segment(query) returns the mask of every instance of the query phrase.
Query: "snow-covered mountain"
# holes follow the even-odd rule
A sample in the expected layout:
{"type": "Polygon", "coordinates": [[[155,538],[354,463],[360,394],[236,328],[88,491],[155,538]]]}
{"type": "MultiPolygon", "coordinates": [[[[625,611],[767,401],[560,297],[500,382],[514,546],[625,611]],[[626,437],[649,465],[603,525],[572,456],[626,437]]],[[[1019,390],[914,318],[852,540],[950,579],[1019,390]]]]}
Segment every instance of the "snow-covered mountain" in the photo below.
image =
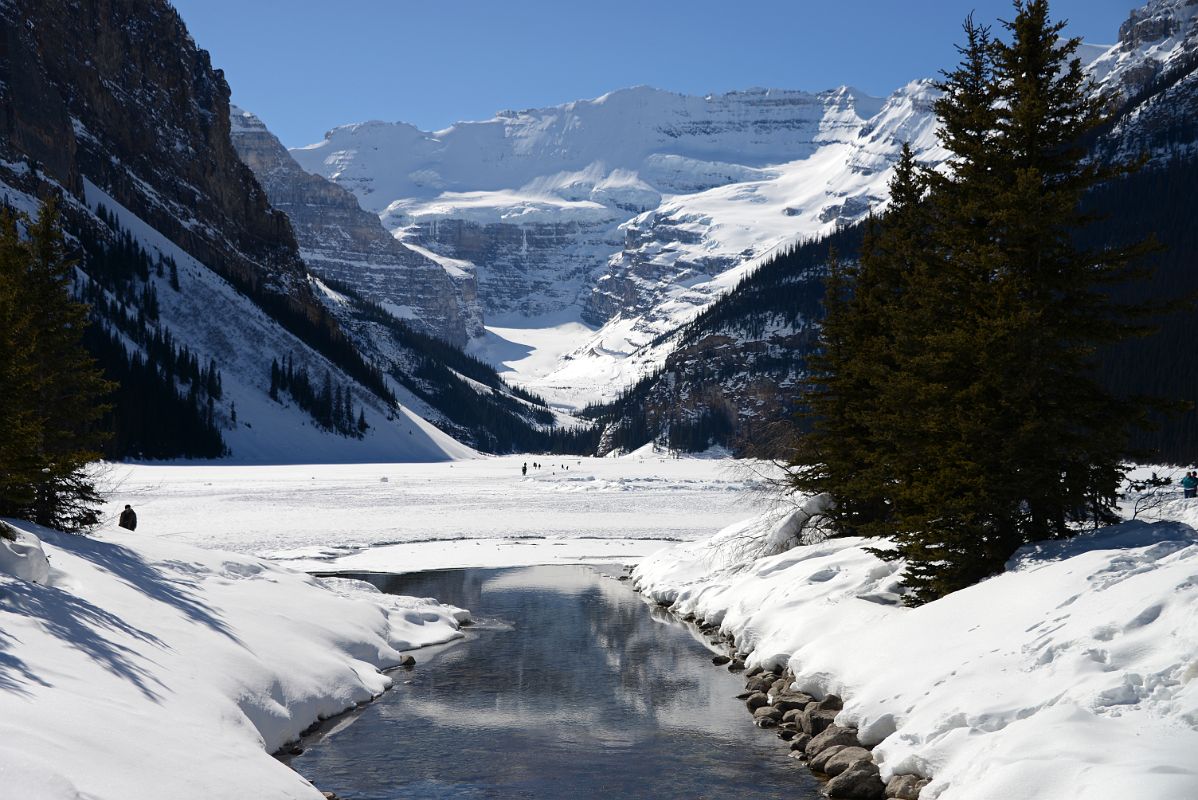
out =
{"type": "MultiPolygon", "coordinates": [[[[774,258],[703,311],[695,320],[636,354],[646,363],[659,359],[660,366],[608,407],[590,412],[605,429],[600,451],[637,448],[651,437],[680,449],[703,449],[713,440],[743,453],[772,454],[786,445],[777,438],[792,433],[788,421],[796,410],[797,386],[805,374],[805,358],[818,339],[823,277],[830,247],[849,260],[859,252],[862,234],[860,225],[840,229],[820,240],[804,243],[774,258]]],[[[1112,125],[1093,145],[1093,157],[1128,162],[1146,154],[1149,163],[1142,171],[1092,193],[1087,203],[1110,220],[1091,236],[1111,236],[1113,241],[1134,241],[1152,229],[1163,248],[1151,264],[1157,274],[1145,289],[1164,302],[1198,290],[1197,251],[1198,179],[1198,0],[1159,0],[1133,12],[1113,47],[1086,46],[1083,53],[1099,90],[1113,95],[1119,107],[1112,125]]],[[[1166,316],[1159,336],[1136,341],[1103,357],[1102,376],[1111,386],[1192,401],[1198,362],[1184,343],[1193,339],[1193,315],[1166,316]]],[[[1136,447],[1179,463],[1193,457],[1198,441],[1190,415],[1163,420],[1160,428],[1139,437],[1136,447]]]]}
{"type": "Polygon", "coordinates": [[[1090,75],[1098,82],[1125,95],[1132,95],[1166,72],[1181,67],[1198,52],[1198,2],[1194,0],[1153,0],[1142,7],[1132,10],[1128,18],[1119,28],[1117,43],[1106,50],[1089,64],[1090,75]]]}
{"type": "Polygon", "coordinates": [[[1141,8],[1134,10],[1120,28],[1118,42],[1091,64],[1091,74],[1106,88],[1124,99],[1129,107],[1105,142],[1104,156],[1127,159],[1147,152],[1152,163],[1160,164],[1176,158],[1190,157],[1198,151],[1198,0],[1156,0],[1141,8]]]}
{"type": "MultiPolygon", "coordinates": [[[[910,142],[922,162],[935,164],[944,156],[936,141],[932,81],[916,81],[881,99],[845,87],[817,94],[765,88],[697,98],[641,87],[549,108],[502,112],[492,118],[428,132],[403,123],[370,122],[336,128],[317,144],[292,151],[300,165],[351,190],[398,238],[475,275],[488,333],[472,348],[517,380],[568,406],[608,397],[661,364],[669,348],[661,339],[724,294],[781,247],[831,231],[885,204],[890,168],[903,141],[910,142]]],[[[1195,0],[1156,0],[1130,14],[1114,46],[1084,44],[1080,55],[1100,85],[1143,108],[1125,117],[1117,140],[1131,148],[1158,147],[1164,131],[1195,117],[1185,83],[1149,104],[1135,95],[1170,72],[1193,73],[1195,0]]]]}
{"type": "Polygon", "coordinates": [[[509,366],[513,375],[554,398],[574,405],[613,393],[659,359],[629,357],[709,304],[778,246],[860,218],[884,201],[889,169],[903,141],[911,141],[925,160],[937,160],[929,82],[914,82],[882,100],[846,87],[818,94],[765,88],[697,98],[641,87],[550,108],[501,113],[487,121],[461,123],[442,131],[424,132],[403,123],[373,122],[336,128],[321,143],[292,151],[299,164],[348,188],[401,239],[474,271],[491,337],[475,344],[479,352],[509,366]],[[537,351],[549,337],[556,357],[512,355],[513,344],[537,351]]]}
{"type": "Polygon", "coordinates": [[[239,461],[424,461],[469,456],[474,452],[395,402],[418,406],[421,400],[364,356],[328,305],[327,294],[307,270],[287,216],[275,209],[230,142],[229,86],[187,32],[177,12],[164,0],[113,0],[84,22],[76,3],[66,0],[10,0],[0,4],[4,57],[0,62],[0,199],[22,211],[36,213],[39,198],[59,194],[66,224],[80,258],[76,289],[92,303],[94,319],[89,335],[109,376],[121,380],[121,412],[135,420],[155,416],[163,425],[130,443],[124,454],[215,456],[225,448],[239,461]],[[272,389],[275,360],[312,383],[309,392],[272,389]],[[199,429],[204,436],[179,436],[164,445],[161,434],[199,429]]]}
{"type": "Polygon", "coordinates": [[[260,183],[273,207],[289,216],[305,264],[321,278],[351,284],[413,328],[461,346],[483,332],[473,276],[461,269],[451,270],[400,243],[384,229],[377,216],[363,211],[354,195],[334,183],[303,170],[266,126],[253,114],[234,106],[231,110],[231,134],[234,147],[260,183]]]}

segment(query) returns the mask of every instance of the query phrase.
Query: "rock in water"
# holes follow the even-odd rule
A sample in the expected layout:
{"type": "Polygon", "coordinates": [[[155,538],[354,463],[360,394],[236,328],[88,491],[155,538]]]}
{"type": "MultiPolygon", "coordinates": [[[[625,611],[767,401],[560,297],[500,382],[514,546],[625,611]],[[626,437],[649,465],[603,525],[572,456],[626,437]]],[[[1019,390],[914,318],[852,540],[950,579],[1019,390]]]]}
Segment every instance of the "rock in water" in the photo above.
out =
{"type": "Polygon", "coordinates": [[[767,695],[760,692],[756,692],[749,696],[745,702],[750,711],[755,711],[758,709],[769,705],[767,695]]]}
{"type": "Polygon", "coordinates": [[[854,729],[832,725],[813,738],[806,747],[807,757],[813,757],[826,748],[836,745],[852,746],[859,747],[860,743],[854,729]]]}
{"type": "Polygon", "coordinates": [[[837,798],[845,800],[884,800],[885,787],[881,780],[878,767],[871,762],[857,762],[845,771],[830,780],[827,786],[827,793],[830,798],[837,798]]]}
{"type": "Polygon", "coordinates": [[[857,763],[872,761],[872,756],[869,750],[862,747],[848,746],[840,750],[832,756],[824,760],[823,772],[831,776],[836,776],[846,771],[857,763]]]}
{"type": "Polygon", "coordinates": [[[824,772],[826,764],[829,760],[843,750],[848,748],[844,745],[832,745],[824,749],[814,756],[809,755],[808,761],[811,769],[818,772],[824,772]]]}

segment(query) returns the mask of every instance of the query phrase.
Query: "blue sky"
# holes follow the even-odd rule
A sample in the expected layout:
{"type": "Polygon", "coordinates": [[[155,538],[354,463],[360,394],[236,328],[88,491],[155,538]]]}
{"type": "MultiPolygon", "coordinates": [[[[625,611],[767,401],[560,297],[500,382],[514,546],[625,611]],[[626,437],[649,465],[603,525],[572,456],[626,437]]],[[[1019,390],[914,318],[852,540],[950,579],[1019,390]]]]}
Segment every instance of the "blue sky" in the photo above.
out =
{"type": "MultiPolygon", "coordinates": [[[[172,0],[200,46],[210,51],[214,66],[224,69],[236,102],[259,115],[288,147],[316,142],[332,126],[371,119],[408,121],[425,129],[440,129],[458,120],[490,118],[497,110],[537,107],[597,96],[614,89],[643,84],[694,95],[758,86],[818,90],[848,84],[881,96],[912,79],[931,75],[955,62],[961,21],[972,9],[980,22],[1010,17],[1010,0],[691,0],[683,2],[660,0],[423,0],[172,0]]],[[[1053,16],[1070,20],[1070,33],[1088,41],[1110,43],[1137,0],[1055,0],[1053,16]]]]}

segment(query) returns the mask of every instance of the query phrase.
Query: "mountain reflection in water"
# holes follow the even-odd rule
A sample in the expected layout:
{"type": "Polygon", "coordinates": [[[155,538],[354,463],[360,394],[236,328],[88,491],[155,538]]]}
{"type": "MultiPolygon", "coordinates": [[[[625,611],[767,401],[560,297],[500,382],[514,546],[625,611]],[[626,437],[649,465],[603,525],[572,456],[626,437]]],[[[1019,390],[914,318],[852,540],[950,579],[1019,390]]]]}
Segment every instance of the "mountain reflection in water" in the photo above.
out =
{"type": "Polygon", "coordinates": [[[743,704],[733,697],[744,688],[741,678],[710,665],[710,652],[694,630],[645,602],[625,585],[591,568],[554,566],[496,570],[468,569],[406,575],[358,575],[387,592],[425,596],[470,609],[477,622],[465,641],[415,653],[419,664],[412,672],[395,672],[396,686],[379,700],[336,721],[306,744],[306,752],[289,760],[293,767],[320,788],[350,800],[390,800],[394,798],[765,798],[819,797],[817,782],[772,733],[755,728],[743,704]]]}

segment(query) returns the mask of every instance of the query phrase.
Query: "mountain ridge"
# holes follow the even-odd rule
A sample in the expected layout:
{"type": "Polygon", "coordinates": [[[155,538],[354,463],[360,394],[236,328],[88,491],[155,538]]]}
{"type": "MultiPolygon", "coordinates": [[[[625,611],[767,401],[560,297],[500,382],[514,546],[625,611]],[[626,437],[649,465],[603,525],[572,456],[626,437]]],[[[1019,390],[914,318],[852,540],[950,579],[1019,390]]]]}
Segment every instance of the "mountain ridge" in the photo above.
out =
{"type": "Polygon", "coordinates": [[[291,151],[302,166],[350,188],[397,238],[460,264],[475,273],[488,337],[472,345],[479,354],[511,352],[512,330],[537,327],[537,319],[572,308],[571,345],[554,366],[495,360],[503,375],[566,406],[578,407],[640,377],[647,365],[628,356],[698,312],[777,247],[861,217],[883,202],[886,172],[897,156],[900,138],[919,138],[925,158],[936,161],[927,81],[915,81],[882,99],[845,87],[818,93],[764,88],[698,97],[644,87],[613,91],[595,99],[496,115],[491,120],[455,125],[438,132],[423,132],[406,123],[370,123],[336,127],[324,142],[291,151]]]}

